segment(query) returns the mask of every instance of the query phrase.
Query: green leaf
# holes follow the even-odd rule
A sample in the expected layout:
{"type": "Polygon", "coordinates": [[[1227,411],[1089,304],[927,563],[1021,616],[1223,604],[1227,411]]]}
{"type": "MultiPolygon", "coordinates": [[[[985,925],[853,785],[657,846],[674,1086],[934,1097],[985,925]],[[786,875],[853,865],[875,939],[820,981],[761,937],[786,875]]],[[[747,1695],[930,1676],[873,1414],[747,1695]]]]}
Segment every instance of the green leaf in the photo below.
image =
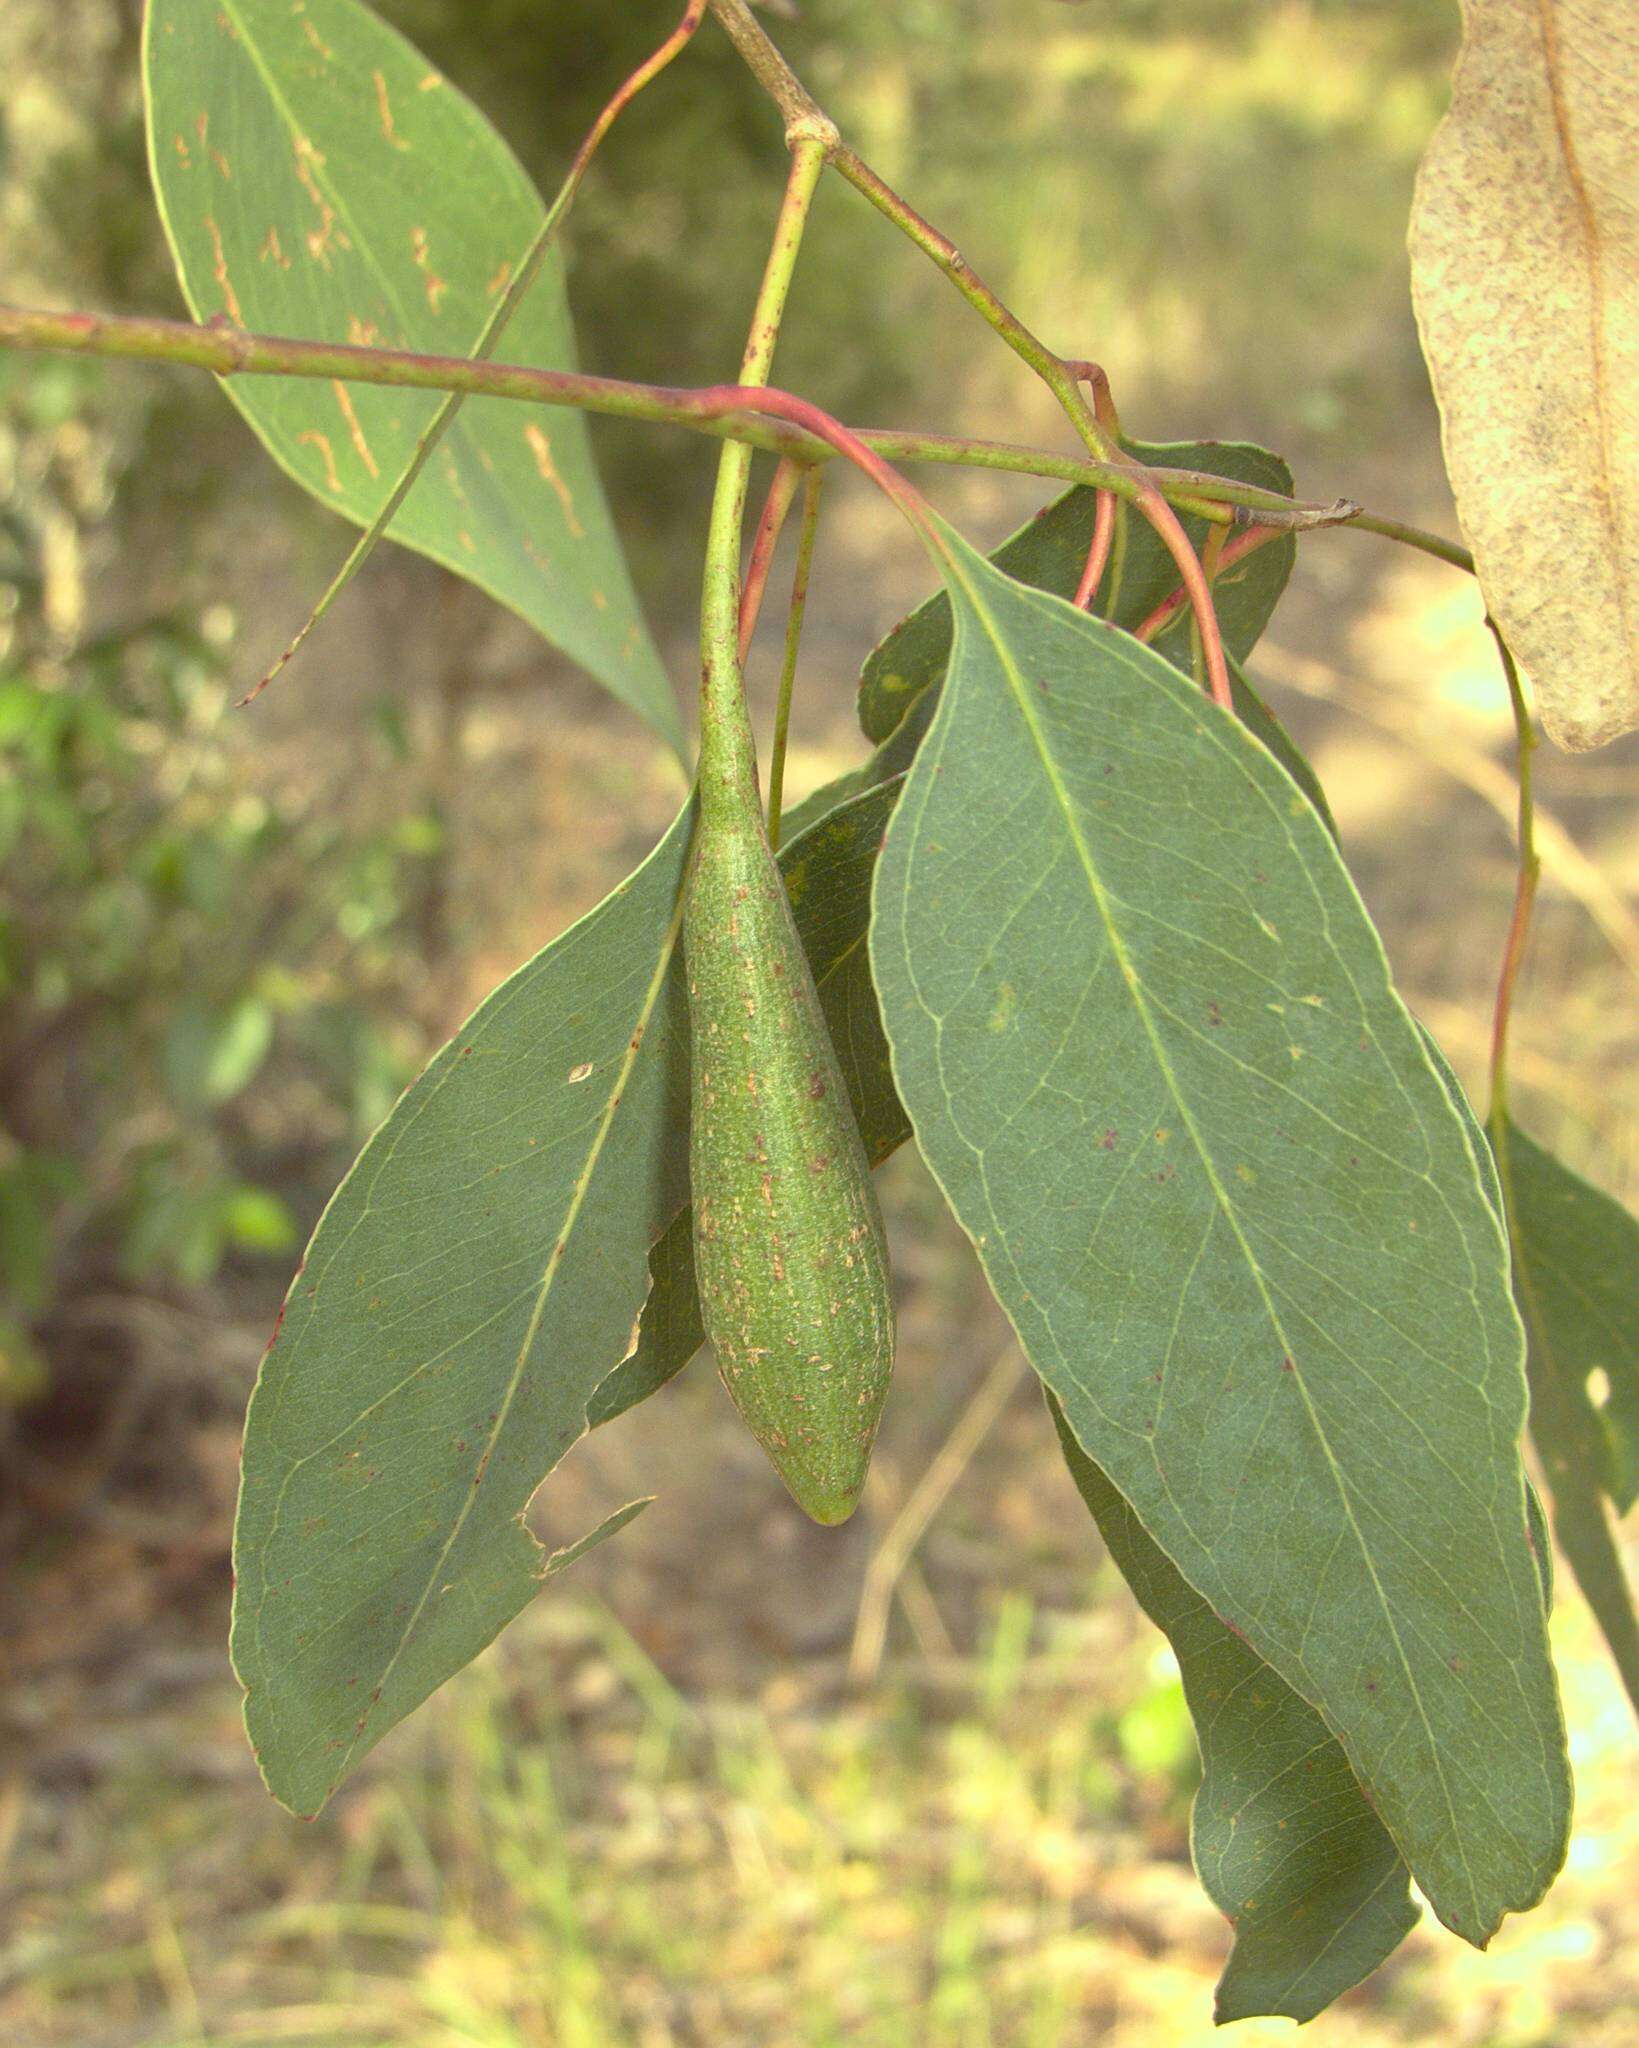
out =
{"type": "MultiPolygon", "coordinates": [[[[778,857],[868,1158],[877,1165],[909,1138],[910,1128],[894,1090],[868,959],[866,942],[872,873],[900,785],[894,781],[848,799],[783,844],[778,857]]],[[[632,1352],[600,1387],[588,1412],[589,1427],[612,1420],[667,1383],[690,1361],[704,1340],[693,1266],[692,1214],[684,1208],[655,1243],[650,1257],[651,1285],[632,1352]]]]}
{"type": "Polygon", "coordinates": [[[687,1011],[678,963],[682,883],[694,816],[690,805],[636,874],[490,995],[397,1105],[332,1198],[289,1293],[249,1409],[235,1553],[234,1664],[246,1689],[246,1721],[270,1790],[295,1811],[312,1814],[381,1736],[483,1648],[539,1589],[544,1560],[522,1517],[535,1488],[583,1431],[594,1390],[629,1347],[648,1285],[647,1251],[686,1200],[687,1011]]]}
{"type": "Polygon", "coordinates": [[[246,995],[225,1010],[194,1001],[183,1002],[168,1028],[162,1050],[162,1062],[169,1088],[183,1107],[222,1105],[243,1091],[261,1069],[273,1045],[275,1022],[271,1007],[258,996],[246,995]]]}
{"type": "MultiPolygon", "coordinates": [[[[896,626],[866,659],[857,707],[863,731],[874,743],[888,740],[919,696],[943,679],[952,646],[950,599],[941,592],[896,626]]],[[[1018,581],[1069,599],[1077,589],[1091,542],[1096,492],[1077,486],[1043,508],[990,556],[996,566],[1018,581]]],[[[1295,538],[1288,535],[1263,546],[1223,573],[1213,588],[1226,650],[1243,661],[1262,633],[1286,585],[1295,557],[1295,538]]],[[[1128,508],[1128,542],[1113,614],[1109,603],[1117,569],[1113,558],[1095,595],[1093,608],[1131,632],[1179,585],[1178,570],[1170,554],[1143,516],[1128,508]]],[[[1151,465],[1207,472],[1290,496],[1292,473],[1278,457],[1254,445],[1229,442],[1157,444],[1130,442],[1123,445],[1137,458],[1151,465]]],[[[1192,663],[1191,623],[1187,611],[1155,638],[1155,649],[1187,671],[1192,663]]],[[[1185,515],[1183,526],[1197,550],[1209,531],[1207,522],[1185,515]]]]}
{"type": "Polygon", "coordinates": [[[1416,1922],[1406,1866],[1366,1799],[1325,1723],[1187,1583],[1144,1529],[1133,1509],[1077,1442],[1051,1392],[1047,1398],[1067,1464],[1111,1555],[1146,1612],[1175,1649],[1201,1754],[1203,1775],[1192,1813],[1192,1852],[1204,1886],[1236,1929],[1235,1946],[1219,1984],[1216,2017],[1220,2024],[1266,2014],[1309,2020],[1382,1963],[1416,1922]]]}
{"type": "Polygon", "coordinates": [[[1609,1645],[1634,1707],[1639,1711],[1639,1620],[1600,1494],[1602,1485],[1622,1513],[1631,1504],[1639,1383],[1639,1222],[1620,1205],[1564,1166],[1503,1115],[1493,1118],[1492,1134],[1507,1204],[1513,1249],[1515,1294],[1527,1329],[1531,1430],[1548,1481],[1555,1535],[1609,1645]],[[1589,1380],[1602,1373],[1610,1393],[1603,1405],[1594,1402],[1589,1380]]]}
{"type": "MultiPolygon", "coordinates": [[[[144,40],[148,135],[153,183],[185,295],[194,315],[290,336],[467,355],[545,215],[540,199],[510,150],[479,111],[357,0],[151,1],[144,40]]],[[[469,579],[518,613],[682,750],[679,708],[641,617],[579,416],[472,396],[392,523],[389,534],[469,579]]],[[[281,467],[354,524],[368,527],[411,458],[440,393],[294,379],[228,379],[226,391],[281,467]]],[[[507,329],[506,357],[532,366],[573,368],[575,356],[561,257],[553,251],[507,329]]]]}
{"type": "Polygon", "coordinates": [[[1191,1586],[1326,1720],[1438,1915],[1475,1943],[1541,1895],[1563,1857],[1570,1788],[1518,1450],[1526,1393],[1504,1239],[1455,1108],[1390,980],[1380,944],[1322,822],[1261,746],[1159,656],[1055,598],[1022,588],[947,533],[943,545],[959,629],[949,680],[890,827],[877,876],[871,950],[899,1090],[922,1148],[1031,1356],[1075,1432],[1191,1586]]]}

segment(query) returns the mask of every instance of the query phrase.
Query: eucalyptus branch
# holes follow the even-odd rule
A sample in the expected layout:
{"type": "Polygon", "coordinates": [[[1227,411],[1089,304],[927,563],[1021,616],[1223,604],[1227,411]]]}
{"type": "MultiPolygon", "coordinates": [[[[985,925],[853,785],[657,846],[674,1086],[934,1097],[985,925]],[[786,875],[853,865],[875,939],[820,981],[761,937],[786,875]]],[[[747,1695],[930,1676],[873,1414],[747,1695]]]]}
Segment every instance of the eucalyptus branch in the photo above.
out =
{"type": "MultiPolygon", "coordinates": [[[[748,803],[758,809],[756,748],[745,698],[742,660],[741,537],[752,450],[740,442],[729,442],[720,456],[706,545],[701,617],[700,796],[703,818],[708,824],[719,804],[726,814],[748,803]]],[[[808,213],[825,163],[828,137],[799,126],[793,132],[788,182],[740,367],[742,388],[766,385],[808,213]]]]}
{"type": "MultiPolygon", "coordinates": [[[[953,242],[924,218],[844,143],[828,117],[820,115],[828,127],[829,163],[938,265],[999,336],[1031,367],[1052,392],[1093,457],[1129,467],[1136,485],[1131,495],[1174,558],[1196,616],[1211,696],[1225,709],[1232,705],[1227,663],[1207,579],[1176,513],[1140,464],[1131,462],[1080,388],[1086,375],[1111,418],[1115,415],[1107,381],[1096,365],[1061,357],[1038,338],[971,267],[953,242]]],[[[785,107],[784,95],[804,92],[800,83],[740,0],[710,0],[714,10],[730,30],[758,76],[785,107]]],[[[807,107],[818,114],[805,92],[807,107]]]]}
{"type": "MultiPolygon", "coordinates": [[[[792,408],[746,403],[735,386],[667,387],[570,372],[450,356],[254,334],[221,320],[202,325],[160,318],[49,311],[0,305],[0,346],[30,352],[60,352],[201,369],[216,375],[286,376],[468,393],[588,411],[604,416],[677,426],[813,463],[862,448],[890,463],[914,461],[977,467],[1108,489],[1129,502],[1139,495],[1130,467],[1025,446],[902,429],[848,429],[849,449],[827,430],[841,424],[793,399],[792,408]],[[811,414],[828,425],[817,429],[799,423],[811,414]]],[[[1351,522],[1360,509],[1349,500],[1311,504],[1203,473],[1151,471],[1170,503],[1215,524],[1269,524],[1304,530],[1351,522]]]]}
{"type": "Polygon", "coordinates": [[[934,227],[847,146],[841,144],[831,152],[831,166],[935,262],[961,294],[1053,393],[1090,452],[1103,460],[1119,459],[1119,446],[1105,430],[1081,390],[1076,367],[1053,352],[1013,312],[972,267],[954,243],[934,227]]]}
{"type": "MultiPolygon", "coordinates": [[[[1223,540],[1224,528],[1215,528],[1202,559],[1205,572],[1212,581],[1235,563],[1278,537],[1278,529],[1260,525],[1243,529],[1231,539],[1223,540]],[[1212,541],[1223,541],[1220,547],[1213,549],[1212,541]]],[[[1189,602],[1188,592],[1180,585],[1160,602],[1135,630],[1134,637],[1149,643],[1176,618],[1189,602]]]]}
{"type": "Polygon", "coordinates": [[[1099,490],[1096,495],[1094,525],[1083,570],[1073,601],[1078,609],[1090,609],[1110,557],[1116,522],[1116,500],[1109,490],[1099,490]]]}
{"type": "Polygon", "coordinates": [[[1336,522],[1359,531],[1377,534],[1432,556],[1471,575],[1475,574],[1474,556],[1468,549],[1428,530],[1373,514],[1358,507],[1347,519],[1336,522]]]}
{"type": "Polygon", "coordinates": [[[826,121],[825,116],[742,0],[709,0],[710,10],[729,37],[749,69],[779,109],[786,122],[788,134],[801,122],[826,121]]]}

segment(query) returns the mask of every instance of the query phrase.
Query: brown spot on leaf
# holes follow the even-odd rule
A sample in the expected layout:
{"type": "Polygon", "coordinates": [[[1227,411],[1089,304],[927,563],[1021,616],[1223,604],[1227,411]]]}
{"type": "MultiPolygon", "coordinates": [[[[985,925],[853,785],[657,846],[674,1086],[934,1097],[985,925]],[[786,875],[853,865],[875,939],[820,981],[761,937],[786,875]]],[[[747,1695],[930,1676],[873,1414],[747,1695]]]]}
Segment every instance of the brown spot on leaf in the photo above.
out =
{"type": "Polygon", "coordinates": [[[524,437],[540,474],[557,496],[568,529],[572,537],[578,540],[585,538],[585,530],[575,510],[572,494],[556,468],[548,435],[537,422],[530,422],[524,430],[524,437]]]}
{"type": "Polygon", "coordinates": [[[346,385],[339,380],[333,380],[333,390],[356,453],[372,478],[379,478],[379,467],[367,443],[346,385]]]}
{"type": "Polygon", "coordinates": [[[207,216],[204,223],[213,248],[213,275],[222,294],[226,311],[237,325],[243,326],[244,322],[241,308],[228,274],[222,236],[218,225],[213,217],[207,216]]]}
{"type": "Polygon", "coordinates": [[[377,68],[372,75],[376,93],[378,114],[384,135],[390,146],[396,150],[407,152],[411,146],[396,133],[387,85],[383,72],[377,68]]]}
{"type": "Polygon", "coordinates": [[[432,266],[428,236],[425,228],[418,226],[411,229],[411,246],[415,265],[424,275],[426,295],[430,309],[436,316],[448,287],[432,266]]]}
{"type": "Polygon", "coordinates": [[[298,443],[313,445],[319,452],[324,466],[326,486],[333,494],[342,495],[342,487],[329,438],[316,429],[307,429],[296,436],[298,443]]]}

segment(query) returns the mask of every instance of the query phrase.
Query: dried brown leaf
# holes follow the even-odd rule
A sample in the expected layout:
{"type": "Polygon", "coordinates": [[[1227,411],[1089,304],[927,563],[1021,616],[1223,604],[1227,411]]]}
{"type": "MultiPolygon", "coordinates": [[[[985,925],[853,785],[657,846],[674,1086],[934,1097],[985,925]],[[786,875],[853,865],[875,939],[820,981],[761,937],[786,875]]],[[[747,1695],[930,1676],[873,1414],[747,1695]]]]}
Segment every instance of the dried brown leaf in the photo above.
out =
{"type": "Polygon", "coordinates": [[[1591,749],[1639,725],[1639,10],[1632,0],[1464,0],[1464,38],[1449,113],[1430,145],[1420,175],[1411,226],[1413,298],[1442,416],[1447,468],[1488,606],[1532,680],[1548,733],[1567,749],[1591,749]]]}

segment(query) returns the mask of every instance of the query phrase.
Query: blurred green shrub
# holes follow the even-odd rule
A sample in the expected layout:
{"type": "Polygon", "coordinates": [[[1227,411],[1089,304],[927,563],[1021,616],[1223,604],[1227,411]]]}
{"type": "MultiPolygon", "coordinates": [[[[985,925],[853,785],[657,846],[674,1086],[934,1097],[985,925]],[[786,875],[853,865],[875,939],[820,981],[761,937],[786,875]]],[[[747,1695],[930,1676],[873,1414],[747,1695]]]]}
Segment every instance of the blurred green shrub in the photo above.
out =
{"type": "MultiPolygon", "coordinates": [[[[47,1375],[28,1331],[69,1289],[89,1282],[201,1286],[234,1254],[290,1256],[298,1235],[289,1196],[341,1164],[349,1147],[386,1111],[421,1049],[414,1022],[416,915],[444,841],[439,819],[424,810],[379,824],[339,815],[317,795],[271,798],[254,788],[245,751],[230,744],[231,691],[224,658],[232,621],[219,606],[197,618],[176,610],[92,629],[85,558],[124,536],[100,528],[120,447],[140,446],[101,418],[99,384],[72,365],[13,366],[0,400],[0,1403],[41,1391],[47,1375]]],[[[403,737],[384,724],[374,744],[402,753],[403,737]]]]}

